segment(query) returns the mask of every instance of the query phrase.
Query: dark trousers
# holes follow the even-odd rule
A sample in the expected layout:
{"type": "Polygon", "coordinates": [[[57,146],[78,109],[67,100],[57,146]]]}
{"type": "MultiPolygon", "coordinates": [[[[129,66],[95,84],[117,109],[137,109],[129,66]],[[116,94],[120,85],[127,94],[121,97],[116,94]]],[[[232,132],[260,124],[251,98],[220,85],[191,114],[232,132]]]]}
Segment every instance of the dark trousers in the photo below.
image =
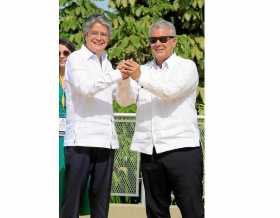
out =
{"type": "Polygon", "coordinates": [[[85,191],[89,177],[90,179],[89,197],[91,212],[91,218],[107,218],[108,216],[109,204],[111,188],[112,172],[114,157],[114,150],[102,148],[82,147],[74,146],[72,147],[65,147],[65,165],[66,169],[65,178],[65,193],[64,200],[61,212],[61,218],[79,218],[79,211],[82,195],[85,191]]]}
{"type": "Polygon", "coordinates": [[[183,218],[204,218],[204,209],[202,199],[202,159],[200,146],[193,148],[184,148],[166,152],[160,154],[156,154],[154,149],[153,155],[141,154],[141,158],[142,174],[144,183],[146,199],[146,212],[148,218],[170,218],[169,208],[171,203],[171,191],[174,194],[176,203],[180,210],[183,218]]]}

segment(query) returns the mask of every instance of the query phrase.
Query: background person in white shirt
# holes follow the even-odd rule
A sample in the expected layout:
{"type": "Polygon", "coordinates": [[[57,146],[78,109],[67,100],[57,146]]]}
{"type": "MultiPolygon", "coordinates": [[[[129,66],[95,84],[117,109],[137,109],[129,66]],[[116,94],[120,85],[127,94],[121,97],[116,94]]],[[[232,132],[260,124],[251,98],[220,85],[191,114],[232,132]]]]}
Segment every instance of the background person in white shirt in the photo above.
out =
{"type": "Polygon", "coordinates": [[[91,218],[107,218],[108,214],[111,185],[112,171],[114,156],[114,150],[119,147],[117,136],[114,126],[114,121],[112,103],[114,85],[118,81],[124,79],[119,70],[113,70],[110,62],[107,58],[105,49],[108,44],[111,33],[111,24],[104,16],[98,15],[93,15],[86,22],[83,30],[84,34],[85,44],[81,49],[72,53],[68,58],[66,65],[65,82],[66,104],[67,111],[65,137],[65,166],[66,170],[65,181],[65,196],[61,212],[61,218],[78,218],[80,203],[82,196],[87,185],[88,179],[90,176],[89,195],[91,214],[91,218]]]}
{"type": "Polygon", "coordinates": [[[159,20],[150,27],[149,34],[150,45],[154,60],[140,67],[138,64],[131,60],[122,61],[118,68],[125,74],[130,75],[130,79],[125,80],[119,83],[119,89],[117,95],[117,99],[120,104],[125,106],[135,102],[137,103],[137,108],[136,127],[132,142],[131,149],[135,151],[141,152],[141,164],[146,196],[146,212],[148,218],[170,218],[169,208],[171,201],[171,192],[174,193],[175,199],[183,218],[200,218],[204,217],[204,212],[202,198],[202,161],[201,150],[199,142],[199,131],[197,121],[197,113],[195,108],[196,94],[196,89],[199,81],[196,64],[193,61],[179,57],[173,51],[176,45],[176,32],[173,24],[164,20],[159,20]]]}

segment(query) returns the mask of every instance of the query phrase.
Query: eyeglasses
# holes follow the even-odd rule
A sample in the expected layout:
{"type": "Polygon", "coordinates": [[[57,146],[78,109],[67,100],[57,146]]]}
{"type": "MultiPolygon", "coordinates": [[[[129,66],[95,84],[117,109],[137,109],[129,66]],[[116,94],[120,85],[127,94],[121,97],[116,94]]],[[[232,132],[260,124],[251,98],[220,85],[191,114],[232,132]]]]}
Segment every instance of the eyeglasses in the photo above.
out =
{"type": "Polygon", "coordinates": [[[152,44],[156,43],[158,40],[162,43],[166,43],[169,39],[174,38],[174,36],[161,36],[159,37],[149,37],[149,42],[152,44]]]}
{"type": "Polygon", "coordinates": [[[107,37],[108,35],[108,34],[104,32],[92,31],[94,32],[89,32],[89,35],[96,37],[100,35],[102,37],[107,37]]]}
{"type": "Polygon", "coordinates": [[[70,51],[64,50],[63,52],[59,51],[59,55],[60,57],[62,53],[64,55],[62,56],[68,57],[70,55],[70,51]]]}

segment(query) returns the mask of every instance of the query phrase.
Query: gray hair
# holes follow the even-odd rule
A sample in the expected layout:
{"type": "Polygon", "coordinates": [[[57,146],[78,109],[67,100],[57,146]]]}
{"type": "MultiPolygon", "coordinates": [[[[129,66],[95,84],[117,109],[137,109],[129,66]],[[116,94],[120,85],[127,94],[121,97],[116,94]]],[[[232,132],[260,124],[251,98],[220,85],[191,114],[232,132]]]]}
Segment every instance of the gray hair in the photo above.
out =
{"type": "Polygon", "coordinates": [[[151,36],[151,34],[154,29],[163,28],[167,28],[171,30],[171,36],[176,36],[176,31],[175,27],[172,23],[167,21],[163,19],[161,19],[157,21],[150,26],[149,31],[149,36],[151,36]]]}
{"type": "Polygon", "coordinates": [[[112,32],[112,26],[111,22],[103,15],[97,14],[95,15],[93,15],[88,18],[84,25],[83,30],[83,34],[85,35],[89,32],[91,28],[95,23],[99,23],[107,27],[109,35],[109,37],[111,36],[112,32]]]}

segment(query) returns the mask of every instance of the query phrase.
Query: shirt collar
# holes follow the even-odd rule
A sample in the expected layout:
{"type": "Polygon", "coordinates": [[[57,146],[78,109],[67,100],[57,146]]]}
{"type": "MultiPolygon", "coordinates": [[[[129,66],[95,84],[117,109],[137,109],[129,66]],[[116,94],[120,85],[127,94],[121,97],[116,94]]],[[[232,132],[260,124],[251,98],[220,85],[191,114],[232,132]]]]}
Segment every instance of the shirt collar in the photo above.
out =
{"type": "MultiPolygon", "coordinates": [[[[165,69],[170,67],[171,66],[173,62],[175,57],[176,57],[176,54],[174,53],[166,59],[162,64],[162,65],[161,69],[165,69]]],[[[159,67],[160,66],[156,64],[155,60],[154,58],[153,63],[154,68],[158,69],[159,67]]]]}
{"type": "MultiPolygon", "coordinates": [[[[89,58],[96,59],[97,61],[97,57],[96,54],[95,54],[88,49],[85,45],[82,45],[81,49],[84,55],[87,59],[91,59],[89,58]]],[[[101,54],[101,59],[102,61],[106,59],[107,57],[107,53],[104,51],[102,55],[101,54]]]]}

